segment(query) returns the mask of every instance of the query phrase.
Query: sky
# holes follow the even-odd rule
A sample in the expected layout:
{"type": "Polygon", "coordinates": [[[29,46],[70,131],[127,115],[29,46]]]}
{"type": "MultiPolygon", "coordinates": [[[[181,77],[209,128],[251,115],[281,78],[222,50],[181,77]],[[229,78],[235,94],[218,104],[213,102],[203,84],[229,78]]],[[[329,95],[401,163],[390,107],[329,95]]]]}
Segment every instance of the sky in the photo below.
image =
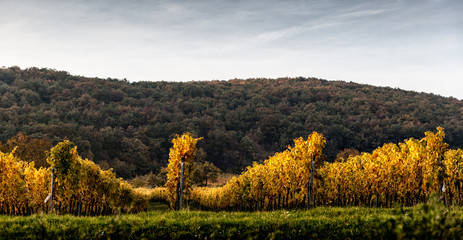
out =
{"type": "Polygon", "coordinates": [[[315,77],[330,80],[339,80],[418,91],[463,99],[463,1],[457,0],[292,0],[285,1],[277,0],[150,0],[0,0],[0,66],[40,67],[63,70],[75,75],[91,77],[126,79],[130,81],[177,81],[224,80],[239,78],[315,77]]]}

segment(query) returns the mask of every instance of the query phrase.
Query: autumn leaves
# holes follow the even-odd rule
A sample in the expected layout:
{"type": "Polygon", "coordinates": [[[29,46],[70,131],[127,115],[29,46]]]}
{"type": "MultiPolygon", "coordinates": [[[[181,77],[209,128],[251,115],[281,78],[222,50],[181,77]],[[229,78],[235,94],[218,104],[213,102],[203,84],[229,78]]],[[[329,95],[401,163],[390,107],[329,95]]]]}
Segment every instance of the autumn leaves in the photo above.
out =
{"type": "Polygon", "coordinates": [[[433,194],[438,194],[445,202],[459,204],[463,203],[463,150],[449,150],[449,146],[444,142],[445,134],[443,128],[438,128],[436,133],[432,132],[426,132],[425,137],[419,140],[412,138],[398,144],[389,143],[379,147],[371,153],[365,153],[335,162],[323,162],[324,158],[322,151],[326,141],[322,135],[314,132],[307,139],[299,138],[294,140],[294,146],[276,154],[270,157],[261,164],[255,163],[247,168],[241,175],[230,180],[225,186],[216,188],[196,188],[191,191],[190,199],[209,209],[230,209],[251,210],[287,208],[304,208],[310,196],[311,205],[321,205],[338,206],[342,205],[369,206],[391,206],[397,202],[406,205],[411,205],[425,201],[433,194]],[[309,184],[311,173],[315,175],[313,185],[309,184]],[[310,163],[314,160],[314,169],[310,163]]]}
{"type": "Polygon", "coordinates": [[[298,138],[285,151],[276,153],[261,163],[255,163],[223,186],[214,188],[202,187],[192,188],[191,176],[196,152],[196,144],[203,138],[195,138],[189,133],[178,136],[172,140],[173,145],[170,150],[166,188],[157,192],[143,193],[136,191],[122,179],[116,178],[112,171],[103,171],[94,163],[79,156],[75,146],[69,141],[62,142],[50,150],[48,157],[50,168],[35,168],[34,164],[24,162],[14,156],[14,152],[7,154],[0,152],[0,213],[13,214],[27,214],[47,210],[43,202],[49,192],[51,169],[55,169],[56,176],[54,198],[56,211],[61,213],[94,214],[110,213],[116,209],[141,209],[146,205],[148,196],[153,194],[168,201],[172,209],[179,209],[182,202],[194,202],[207,209],[268,210],[283,208],[301,208],[320,205],[390,206],[397,202],[407,205],[411,205],[425,201],[432,194],[438,194],[446,203],[463,204],[463,149],[449,150],[449,146],[444,142],[445,134],[443,128],[438,128],[436,132],[426,132],[425,137],[419,140],[412,138],[398,144],[389,143],[379,147],[371,153],[364,153],[331,163],[326,161],[322,151],[327,140],[320,134],[314,131],[307,139],[298,138]]]}

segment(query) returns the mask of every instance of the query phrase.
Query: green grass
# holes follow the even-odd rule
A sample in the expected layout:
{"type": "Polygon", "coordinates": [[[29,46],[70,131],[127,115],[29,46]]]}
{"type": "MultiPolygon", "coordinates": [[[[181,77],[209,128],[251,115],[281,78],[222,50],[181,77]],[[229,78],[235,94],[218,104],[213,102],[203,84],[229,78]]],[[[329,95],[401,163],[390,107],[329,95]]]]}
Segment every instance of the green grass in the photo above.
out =
{"type": "Polygon", "coordinates": [[[463,234],[462,225],[463,221],[462,210],[458,208],[449,209],[437,203],[432,203],[410,208],[399,208],[393,209],[348,207],[344,208],[326,207],[321,207],[305,211],[288,211],[282,210],[270,212],[241,212],[169,211],[165,209],[141,213],[116,216],[83,217],[48,215],[18,216],[14,217],[6,216],[0,216],[0,239],[154,239],[305,239],[309,238],[320,239],[460,239],[463,234]]]}
{"type": "Polygon", "coordinates": [[[149,212],[154,211],[166,211],[170,210],[168,203],[160,202],[150,202],[147,208],[148,213],[149,212]]]}

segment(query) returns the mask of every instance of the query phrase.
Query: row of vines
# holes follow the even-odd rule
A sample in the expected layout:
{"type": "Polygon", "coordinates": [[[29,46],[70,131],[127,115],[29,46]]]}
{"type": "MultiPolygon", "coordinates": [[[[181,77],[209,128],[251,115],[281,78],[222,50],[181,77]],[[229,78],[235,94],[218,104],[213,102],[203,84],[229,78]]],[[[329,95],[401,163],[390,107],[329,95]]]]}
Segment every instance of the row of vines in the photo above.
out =
{"type": "Polygon", "coordinates": [[[333,163],[323,162],[324,157],[322,153],[325,141],[323,136],[315,132],[306,139],[299,138],[294,140],[294,147],[289,146],[287,150],[270,157],[261,164],[255,163],[249,167],[239,176],[232,179],[223,187],[209,188],[195,188],[188,192],[188,199],[207,209],[251,210],[289,208],[302,208],[308,206],[342,206],[346,205],[359,206],[382,206],[387,207],[397,203],[405,205],[412,205],[426,201],[431,195],[435,194],[448,204],[463,204],[463,149],[451,150],[444,141],[445,135],[443,128],[438,128],[436,132],[426,132],[425,137],[419,140],[412,138],[398,144],[388,143],[370,153],[364,153],[333,163]],[[309,185],[310,176],[313,171],[314,175],[313,185],[309,185]],[[315,164],[311,165],[313,159],[315,164]]]}
{"type": "Polygon", "coordinates": [[[321,134],[314,132],[306,139],[296,138],[293,146],[268,158],[261,164],[255,163],[247,168],[240,176],[233,178],[222,187],[208,188],[192,188],[191,176],[196,150],[196,144],[202,138],[194,138],[188,133],[173,139],[173,146],[170,150],[166,188],[148,189],[134,189],[110,170],[104,171],[91,161],[80,157],[74,144],[68,141],[61,142],[49,151],[47,160],[51,167],[36,169],[33,163],[24,162],[14,156],[14,150],[10,153],[0,153],[0,214],[28,214],[48,211],[49,207],[44,200],[51,198],[54,212],[61,214],[92,215],[145,210],[149,199],[162,200],[170,203],[171,209],[180,209],[182,202],[196,204],[206,209],[221,210],[268,210],[284,208],[299,208],[315,206],[340,206],[344,205],[367,206],[391,206],[395,203],[412,205],[426,201],[433,194],[438,194],[441,199],[449,204],[463,204],[463,149],[451,150],[444,141],[445,135],[443,128],[438,128],[436,133],[426,132],[425,137],[419,140],[412,138],[398,144],[388,143],[370,153],[364,153],[331,163],[325,161],[322,153],[326,140],[321,134]],[[54,174],[54,191],[50,196],[51,173],[54,174]]]}
{"type": "MultiPolygon", "coordinates": [[[[320,182],[315,179],[319,177],[315,174],[314,186],[310,186],[309,183],[313,165],[315,170],[322,162],[324,158],[322,151],[326,141],[322,135],[314,132],[306,139],[300,138],[294,139],[294,147],[290,147],[285,151],[278,153],[270,157],[262,164],[255,163],[247,168],[239,177],[232,178],[225,186],[216,188],[198,188],[194,189],[191,195],[191,200],[198,203],[202,206],[209,209],[228,209],[251,210],[303,207],[307,205],[308,198],[310,191],[320,182]]],[[[317,196],[316,192],[313,196],[317,196]]]]}
{"type": "Polygon", "coordinates": [[[148,203],[147,195],[134,189],[127,183],[118,177],[110,170],[104,171],[97,165],[91,161],[80,157],[74,144],[68,141],[63,141],[50,150],[47,160],[50,164],[50,168],[36,168],[33,162],[29,163],[19,160],[14,154],[14,150],[10,153],[0,153],[0,214],[21,215],[52,211],[59,214],[93,215],[110,214],[121,212],[139,211],[145,209],[148,203]],[[50,196],[52,171],[54,175],[53,192],[50,196]]]}

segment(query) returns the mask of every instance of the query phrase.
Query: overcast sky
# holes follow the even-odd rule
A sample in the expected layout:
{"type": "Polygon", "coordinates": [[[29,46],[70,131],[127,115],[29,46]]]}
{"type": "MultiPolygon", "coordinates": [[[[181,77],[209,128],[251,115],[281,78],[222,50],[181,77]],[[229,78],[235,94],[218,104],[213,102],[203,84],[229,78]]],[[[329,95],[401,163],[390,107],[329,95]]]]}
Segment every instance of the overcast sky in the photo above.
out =
{"type": "Polygon", "coordinates": [[[74,75],[93,77],[126,79],[130,81],[154,81],[225,80],[236,78],[316,77],[331,80],[340,80],[428,92],[463,99],[463,0],[399,0],[395,1],[375,0],[299,0],[285,1],[263,0],[150,1],[134,0],[0,0],[0,66],[43,67],[67,71],[74,75]]]}

